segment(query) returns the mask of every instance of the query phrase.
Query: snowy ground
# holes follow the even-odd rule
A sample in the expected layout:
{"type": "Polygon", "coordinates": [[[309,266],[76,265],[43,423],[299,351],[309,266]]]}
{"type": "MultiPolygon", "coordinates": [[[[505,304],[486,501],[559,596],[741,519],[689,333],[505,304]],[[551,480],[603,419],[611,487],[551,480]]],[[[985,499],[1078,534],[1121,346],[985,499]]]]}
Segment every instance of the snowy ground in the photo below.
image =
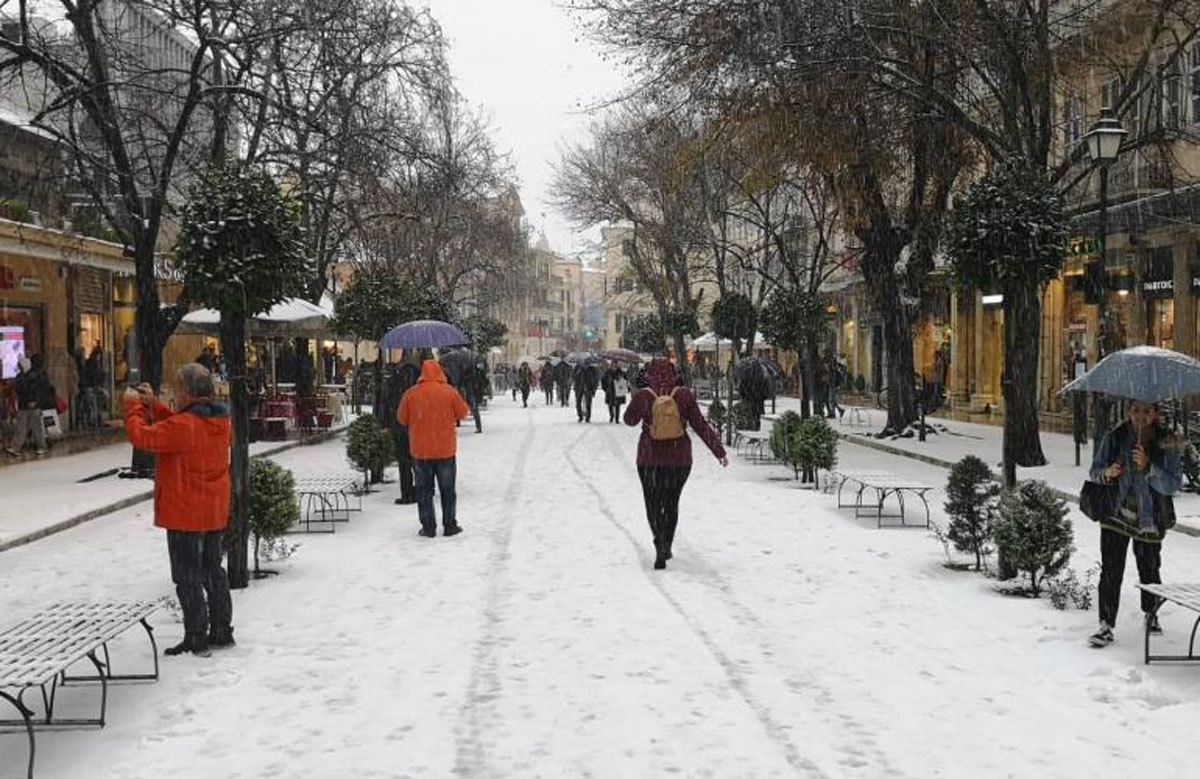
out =
{"type": "MultiPolygon", "coordinates": [[[[723,472],[701,448],[684,500],[675,558],[666,572],[654,572],[633,460],[636,432],[604,424],[578,425],[572,411],[537,406],[526,411],[501,398],[486,415],[484,435],[460,429],[459,507],[465,534],[452,539],[419,539],[414,507],[393,506],[395,484],[366,500],[366,511],[334,535],[298,537],[302,546],[278,576],[234,595],[239,648],[207,658],[165,659],[159,684],[114,688],[104,731],[40,735],[38,777],[88,777],[715,776],[1195,776],[1195,724],[1200,718],[1200,667],[1143,667],[1131,563],[1116,646],[1100,652],[1084,646],[1096,612],[1057,612],[1045,602],[1001,597],[986,578],[945,569],[941,547],[922,530],[879,529],[833,508],[833,497],[798,490],[778,468],[736,463],[723,472]]],[[[4,622],[62,597],[155,597],[170,592],[164,541],[144,504],[0,555],[0,611],[4,622]]],[[[283,453],[276,459],[301,474],[345,470],[342,443],[335,442],[283,453]]],[[[907,472],[944,483],[944,470],[846,444],[840,453],[852,466],[907,472]]],[[[1167,579],[1200,579],[1200,538],[1171,537],[1163,558],[1167,579]]],[[[22,736],[0,736],[0,777],[20,776],[25,755],[22,736]]],[[[1080,571],[1095,563],[1096,530],[1077,513],[1080,571]]],[[[1168,637],[1178,641],[1190,624],[1179,611],[1163,611],[1168,637]]],[[[181,626],[164,612],[157,619],[161,644],[180,638],[181,626]]],[[[134,636],[118,659],[149,660],[134,636]]],[[[90,704],[91,691],[67,690],[65,705],[90,704]]]]}

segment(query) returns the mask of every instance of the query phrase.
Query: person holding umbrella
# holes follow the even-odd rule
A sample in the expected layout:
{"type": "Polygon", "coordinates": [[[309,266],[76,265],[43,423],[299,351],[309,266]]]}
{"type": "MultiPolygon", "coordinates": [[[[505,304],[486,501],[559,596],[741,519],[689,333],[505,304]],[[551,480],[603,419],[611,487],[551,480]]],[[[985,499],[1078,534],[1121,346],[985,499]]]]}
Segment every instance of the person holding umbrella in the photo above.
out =
{"type": "MultiPolygon", "coordinates": [[[[1159,423],[1158,410],[1155,404],[1134,400],[1129,405],[1126,421],[1105,435],[1095,455],[1089,474],[1092,481],[1116,486],[1115,504],[1107,516],[1098,518],[1101,529],[1101,572],[1098,595],[1099,628],[1088,640],[1093,647],[1104,648],[1113,642],[1128,549],[1131,540],[1140,582],[1144,584],[1160,584],[1161,550],[1164,536],[1175,520],[1172,496],[1179,490],[1182,480],[1181,455],[1182,443],[1159,423]]],[[[1158,604],[1155,595],[1142,591],[1140,600],[1146,628],[1152,634],[1162,633],[1156,615],[1158,604]]]]}
{"type": "Polygon", "coordinates": [[[436,517],[433,506],[434,480],[440,495],[443,518],[444,536],[453,536],[463,531],[456,518],[456,455],[457,441],[455,426],[470,413],[470,409],[458,391],[449,384],[440,365],[435,359],[424,360],[418,384],[403,395],[397,411],[397,421],[408,428],[411,454],[414,462],[415,485],[421,529],[418,534],[427,538],[436,536],[436,517]]]}
{"type": "Polygon", "coordinates": [[[724,468],[728,466],[728,458],[718,435],[705,419],[690,389],[680,385],[674,364],[664,358],[655,358],[646,371],[647,387],[634,395],[624,415],[625,424],[643,427],[637,450],[636,464],[642,486],[647,515],[656,550],[654,569],[661,571],[672,557],[672,545],[678,520],[679,500],[692,466],[691,443],[687,431],[688,425],[697,433],[724,468]]]}

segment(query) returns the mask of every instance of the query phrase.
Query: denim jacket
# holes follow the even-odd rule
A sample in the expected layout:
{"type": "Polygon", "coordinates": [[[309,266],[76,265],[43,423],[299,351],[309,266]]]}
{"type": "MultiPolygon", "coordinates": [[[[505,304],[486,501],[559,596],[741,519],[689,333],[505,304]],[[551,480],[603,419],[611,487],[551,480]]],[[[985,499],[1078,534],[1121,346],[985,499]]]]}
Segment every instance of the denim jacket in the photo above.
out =
{"type": "Polygon", "coordinates": [[[1160,428],[1155,429],[1147,446],[1148,466],[1145,471],[1136,471],[1133,461],[1133,451],[1136,439],[1132,424],[1125,422],[1109,432],[1102,441],[1093,460],[1089,475],[1091,480],[1104,483],[1103,471],[1113,462],[1124,463],[1125,470],[1116,480],[1118,491],[1118,506],[1124,505],[1131,492],[1136,498],[1138,524],[1142,531],[1162,531],[1174,524],[1173,501],[1169,498],[1180,489],[1182,481],[1181,449],[1162,445],[1166,432],[1160,428]]]}

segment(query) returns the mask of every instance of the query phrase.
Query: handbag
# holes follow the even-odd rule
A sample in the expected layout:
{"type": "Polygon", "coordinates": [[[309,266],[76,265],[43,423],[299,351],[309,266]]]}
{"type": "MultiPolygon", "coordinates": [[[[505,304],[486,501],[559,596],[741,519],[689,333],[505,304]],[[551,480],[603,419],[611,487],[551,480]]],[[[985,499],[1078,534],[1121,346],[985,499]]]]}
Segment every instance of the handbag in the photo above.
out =
{"type": "Polygon", "coordinates": [[[614,396],[618,398],[626,398],[629,392],[629,386],[626,380],[622,379],[619,379],[614,382],[614,396]]]}
{"type": "Polygon", "coordinates": [[[1111,518],[1117,512],[1118,489],[1116,484],[1104,484],[1089,480],[1084,482],[1080,495],[1080,507],[1083,513],[1093,521],[1100,521],[1111,518]]]}

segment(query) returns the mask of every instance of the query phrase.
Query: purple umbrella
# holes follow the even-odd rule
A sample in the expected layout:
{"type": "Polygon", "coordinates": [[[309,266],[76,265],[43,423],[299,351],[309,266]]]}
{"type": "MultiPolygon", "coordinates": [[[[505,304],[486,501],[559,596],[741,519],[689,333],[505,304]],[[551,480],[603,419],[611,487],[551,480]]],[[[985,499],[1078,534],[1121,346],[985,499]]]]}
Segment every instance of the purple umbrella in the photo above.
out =
{"type": "Polygon", "coordinates": [[[640,364],[643,360],[637,353],[627,349],[620,348],[602,352],[599,356],[603,359],[615,362],[625,362],[633,364],[640,364]]]}
{"type": "Polygon", "coordinates": [[[400,325],[392,329],[379,341],[380,349],[414,349],[437,348],[465,345],[471,342],[470,338],[454,325],[436,320],[417,320],[400,325]]]}

